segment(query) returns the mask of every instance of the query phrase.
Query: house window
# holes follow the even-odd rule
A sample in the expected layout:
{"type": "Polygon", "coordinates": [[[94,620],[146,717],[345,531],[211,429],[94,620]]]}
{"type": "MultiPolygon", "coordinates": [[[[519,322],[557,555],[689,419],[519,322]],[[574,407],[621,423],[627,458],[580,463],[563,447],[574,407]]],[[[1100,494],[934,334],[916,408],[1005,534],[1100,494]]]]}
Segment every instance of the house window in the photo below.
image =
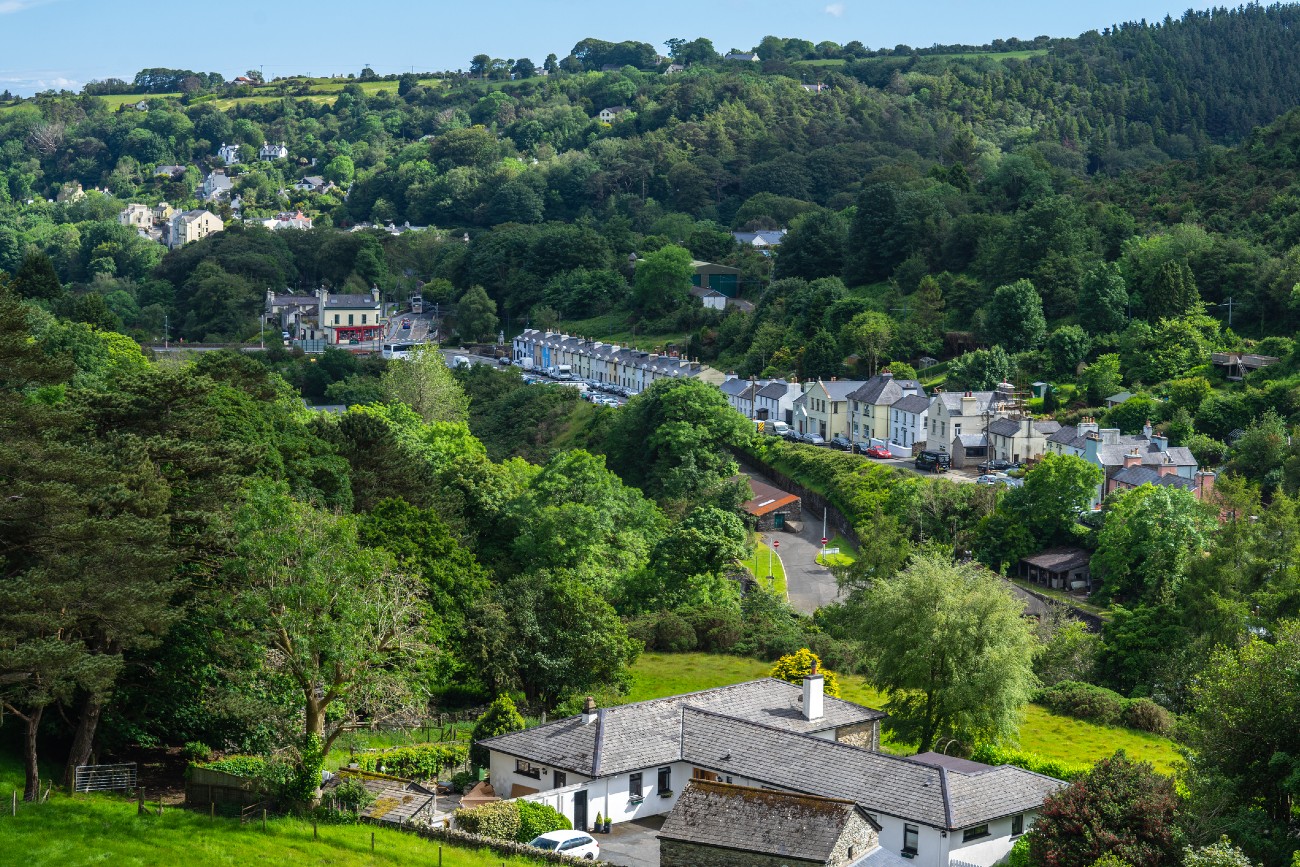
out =
{"type": "Polygon", "coordinates": [[[553,778],[553,788],[564,788],[567,784],[567,773],[560,771],[555,771],[553,778]]]}
{"type": "Polygon", "coordinates": [[[340,316],[339,314],[335,314],[334,319],[334,324],[336,325],[340,324],[340,316]]]}
{"type": "Polygon", "coordinates": [[[657,790],[660,795],[666,795],[671,793],[671,767],[662,767],[658,769],[658,781],[657,790]]]}
{"type": "Polygon", "coordinates": [[[962,427],[960,423],[954,423],[954,436],[959,436],[961,433],[961,427],[962,427]]]}
{"type": "Polygon", "coordinates": [[[986,837],[990,835],[988,824],[983,824],[963,830],[963,843],[969,842],[986,837]]]}
{"type": "Polygon", "coordinates": [[[718,775],[710,771],[696,767],[692,771],[692,779],[701,780],[708,782],[715,782],[719,780],[718,775]]]}
{"type": "Polygon", "coordinates": [[[520,775],[530,777],[534,779],[540,779],[541,773],[540,767],[533,766],[528,762],[521,759],[516,759],[516,773],[520,775]]]}
{"type": "Polygon", "coordinates": [[[348,322],[349,326],[354,324],[354,315],[349,313],[348,322]]]}
{"type": "Polygon", "coordinates": [[[641,798],[643,795],[643,788],[642,773],[639,772],[630,774],[629,779],[629,795],[633,798],[641,798]]]}
{"type": "Polygon", "coordinates": [[[1019,814],[1012,817],[1012,828],[1011,832],[1012,836],[1021,836],[1024,832],[1024,818],[1023,814],[1019,814]]]}
{"type": "Polygon", "coordinates": [[[364,326],[367,322],[367,314],[362,314],[362,317],[361,322],[364,326]]]}
{"type": "Polygon", "coordinates": [[[919,830],[915,825],[904,824],[904,841],[902,851],[907,854],[914,855],[918,854],[919,830]]]}

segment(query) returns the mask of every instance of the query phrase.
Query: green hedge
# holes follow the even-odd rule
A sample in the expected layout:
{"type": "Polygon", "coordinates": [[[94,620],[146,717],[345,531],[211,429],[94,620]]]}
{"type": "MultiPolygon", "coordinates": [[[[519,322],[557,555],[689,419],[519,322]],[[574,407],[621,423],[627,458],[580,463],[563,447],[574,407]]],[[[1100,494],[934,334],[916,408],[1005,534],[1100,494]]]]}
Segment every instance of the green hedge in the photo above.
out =
{"type": "Polygon", "coordinates": [[[516,838],[518,842],[527,843],[544,833],[559,830],[572,830],[572,824],[566,817],[548,805],[527,801],[515,801],[520,817],[520,828],[516,838]]]}
{"type": "Polygon", "coordinates": [[[376,753],[362,753],[355,758],[361,770],[376,771],[383,765],[383,773],[410,779],[426,780],[436,778],[443,769],[454,767],[465,762],[468,756],[469,745],[461,743],[435,743],[399,747],[376,753]]]}
{"type": "Polygon", "coordinates": [[[1060,714],[1107,725],[1120,725],[1166,736],[1172,731],[1173,717],[1166,709],[1147,698],[1128,699],[1111,690],[1083,682],[1063,681],[1039,692],[1035,701],[1060,714]]]}
{"type": "Polygon", "coordinates": [[[457,809],[453,814],[457,828],[466,832],[505,841],[517,841],[522,827],[521,817],[517,802],[509,801],[502,801],[487,804],[471,809],[457,809]]]}
{"type": "Polygon", "coordinates": [[[986,744],[977,747],[971,755],[973,761],[991,765],[1012,765],[1037,773],[1067,781],[1072,781],[1086,774],[1091,768],[1087,765],[1078,765],[1042,757],[1035,754],[986,744]]]}
{"type": "Polygon", "coordinates": [[[904,478],[897,469],[845,452],[791,443],[775,437],[756,438],[751,454],[760,461],[824,495],[856,528],[865,524],[883,507],[891,491],[904,478]]]}
{"type": "Polygon", "coordinates": [[[252,755],[234,755],[213,761],[191,763],[191,767],[199,767],[226,773],[243,778],[260,782],[262,790],[274,796],[278,796],[294,777],[294,769],[288,764],[278,760],[252,755]]]}

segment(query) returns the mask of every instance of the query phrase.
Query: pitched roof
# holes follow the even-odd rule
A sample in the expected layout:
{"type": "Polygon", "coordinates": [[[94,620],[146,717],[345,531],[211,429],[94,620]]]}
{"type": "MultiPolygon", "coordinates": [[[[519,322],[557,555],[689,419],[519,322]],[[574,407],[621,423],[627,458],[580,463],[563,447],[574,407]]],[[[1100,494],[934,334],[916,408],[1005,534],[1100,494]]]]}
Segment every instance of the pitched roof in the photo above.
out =
{"type": "Polygon", "coordinates": [[[849,394],[850,399],[874,405],[879,404],[891,405],[903,396],[903,388],[890,376],[877,375],[863,382],[859,387],[849,394]]]}
{"type": "Polygon", "coordinates": [[[892,404],[892,408],[899,411],[914,414],[919,414],[927,412],[929,408],[931,399],[923,394],[913,394],[901,398],[892,404]]]}
{"type": "Polygon", "coordinates": [[[665,839],[818,863],[828,863],[855,813],[862,813],[853,801],[790,793],[693,779],[682,793],[658,836],[665,839]]]}
{"type": "Polygon", "coordinates": [[[763,724],[732,718],[686,705],[682,709],[681,759],[705,767],[796,791],[852,800],[868,811],[910,819],[938,828],[957,829],[1040,807],[1045,796],[1064,785],[1061,781],[1011,766],[983,766],[979,772],[963,773],[763,724]]]}
{"type": "Polygon", "coordinates": [[[1124,467],[1111,477],[1116,482],[1134,487],[1147,484],[1185,488],[1191,491],[1195,486],[1193,481],[1184,477],[1174,474],[1161,475],[1158,471],[1145,466],[1124,467]]]}
{"type": "Polygon", "coordinates": [[[743,391],[749,387],[749,380],[738,378],[733,378],[725,381],[719,386],[723,393],[730,396],[739,396],[743,391]]]}
{"type": "Polygon", "coordinates": [[[1046,550],[1032,556],[1023,558],[1023,562],[1044,569],[1057,572],[1065,571],[1086,566],[1090,563],[1090,554],[1084,549],[1072,547],[1059,547],[1046,550]]]}
{"type": "Polygon", "coordinates": [[[510,733],[479,742],[493,750],[592,777],[607,776],[680,760],[683,752],[682,709],[687,706],[717,710],[734,722],[763,721],[776,730],[812,733],[884,718],[882,712],[826,695],[821,719],[806,721],[801,710],[802,686],[768,678],[697,692],[598,710],[596,722],[584,723],[581,716],[567,718],[520,732],[510,733]]]}
{"type": "MultiPolygon", "coordinates": [[[[943,403],[949,414],[962,415],[964,403],[965,393],[961,392],[941,392],[933,396],[943,403]]],[[[980,413],[991,408],[998,396],[997,392],[989,391],[974,392],[970,395],[975,401],[973,408],[973,413],[980,413]]]]}
{"type": "Polygon", "coordinates": [[[771,513],[785,506],[800,500],[798,496],[788,493],[763,482],[748,478],[749,484],[754,494],[753,498],[744,503],[743,507],[746,512],[757,517],[771,513]]]}
{"type": "Polygon", "coordinates": [[[1012,436],[1016,435],[1020,432],[1021,426],[1019,419],[1005,418],[994,420],[988,425],[987,430],[988,434],[1003,436],[1012,436]]]}
{"type": "Polygon", "coordinates": [[[327,297],[326,308],[365,308],[378,307],[380,303],[370,294],[336,294],[330,293],[327,297]]]}
{"type": "Polygon", "coordinates": [[[1052,420],[1037,420],[1032,423],[1034,430],[1042,434],[1047,435],[1053,434],[1059,431],[1062,427],[1059,422],[1052,420]]]}
{"type": "Polygon", "coordinates": [[[782,380],[775,380],[765,385],[759,389],[757,396],[761,398],[777,400],[785,396],[791,387],[788,383],[782,380]]]}
{"type": "Polygon", "coordinates": [[[863,381],[843,380],[837,380],[828,381],[818,380],[818,384],[822,386],[832,401],[842,401],[848,399],[851,393],[863,385],[863,381]]]}
{"type": "Polygon", "coordinates": [[[1111,404],[1119,404],[1125,402],[1134,396],[1132,392],[1126,391],[1122,391],[1106,398],[1106,403],[1111,404]]]}
{"type": "Polygon", "coordinates": [[[987,446],[987,439],[986,434],[982,433],[965,433],[959,434],[955,437],[965,448],[977,447],[983,447],[987,446]]]}
{"type": "Polygon", "coordinates": [[[1058,430],[1048,436],[1048,442],[1071,447],[1080,450],[1084,449],[1085,437],[1078,432],[1077,426],[1060,426],[1058,430]]]}

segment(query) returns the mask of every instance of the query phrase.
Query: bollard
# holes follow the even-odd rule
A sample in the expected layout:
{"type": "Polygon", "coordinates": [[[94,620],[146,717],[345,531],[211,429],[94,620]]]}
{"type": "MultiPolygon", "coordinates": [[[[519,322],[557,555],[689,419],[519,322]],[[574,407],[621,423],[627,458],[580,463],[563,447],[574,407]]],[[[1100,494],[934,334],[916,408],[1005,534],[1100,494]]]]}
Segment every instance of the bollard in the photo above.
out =
{"type": "Polygon", "coordinates": [[[443,852],[441,844],[438,849],[438,867],[443,867],[443,852]]]}
{"type": "Polygon", "coordinates": [[[18,800],[17,795],[17,789],[15,788],[12,794],[12,816],[16,817],[17,803],[18,800]]]}
{"type": "Polygon", "coordinates": [[[137,801],[138,805],[138,815],[143,815],[146,813],[145,804],[145,799],[143,790],[142,789],[138,791],[138,797],[137,801]]]}

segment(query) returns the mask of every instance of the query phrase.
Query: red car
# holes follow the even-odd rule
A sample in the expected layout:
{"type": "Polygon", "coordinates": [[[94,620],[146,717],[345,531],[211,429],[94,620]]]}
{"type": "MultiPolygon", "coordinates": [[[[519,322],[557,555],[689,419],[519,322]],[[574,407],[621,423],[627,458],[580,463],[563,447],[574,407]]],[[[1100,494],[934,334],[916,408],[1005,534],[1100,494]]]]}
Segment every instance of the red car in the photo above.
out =
{"type": "Polygon", "coordinates": [[[892,455],[890,451],[884,447],[876,445],[878,446],[873,446],[866,450],[865,454],[869,457],[877,459],[888,459],[892,457],[892,455]]]}

